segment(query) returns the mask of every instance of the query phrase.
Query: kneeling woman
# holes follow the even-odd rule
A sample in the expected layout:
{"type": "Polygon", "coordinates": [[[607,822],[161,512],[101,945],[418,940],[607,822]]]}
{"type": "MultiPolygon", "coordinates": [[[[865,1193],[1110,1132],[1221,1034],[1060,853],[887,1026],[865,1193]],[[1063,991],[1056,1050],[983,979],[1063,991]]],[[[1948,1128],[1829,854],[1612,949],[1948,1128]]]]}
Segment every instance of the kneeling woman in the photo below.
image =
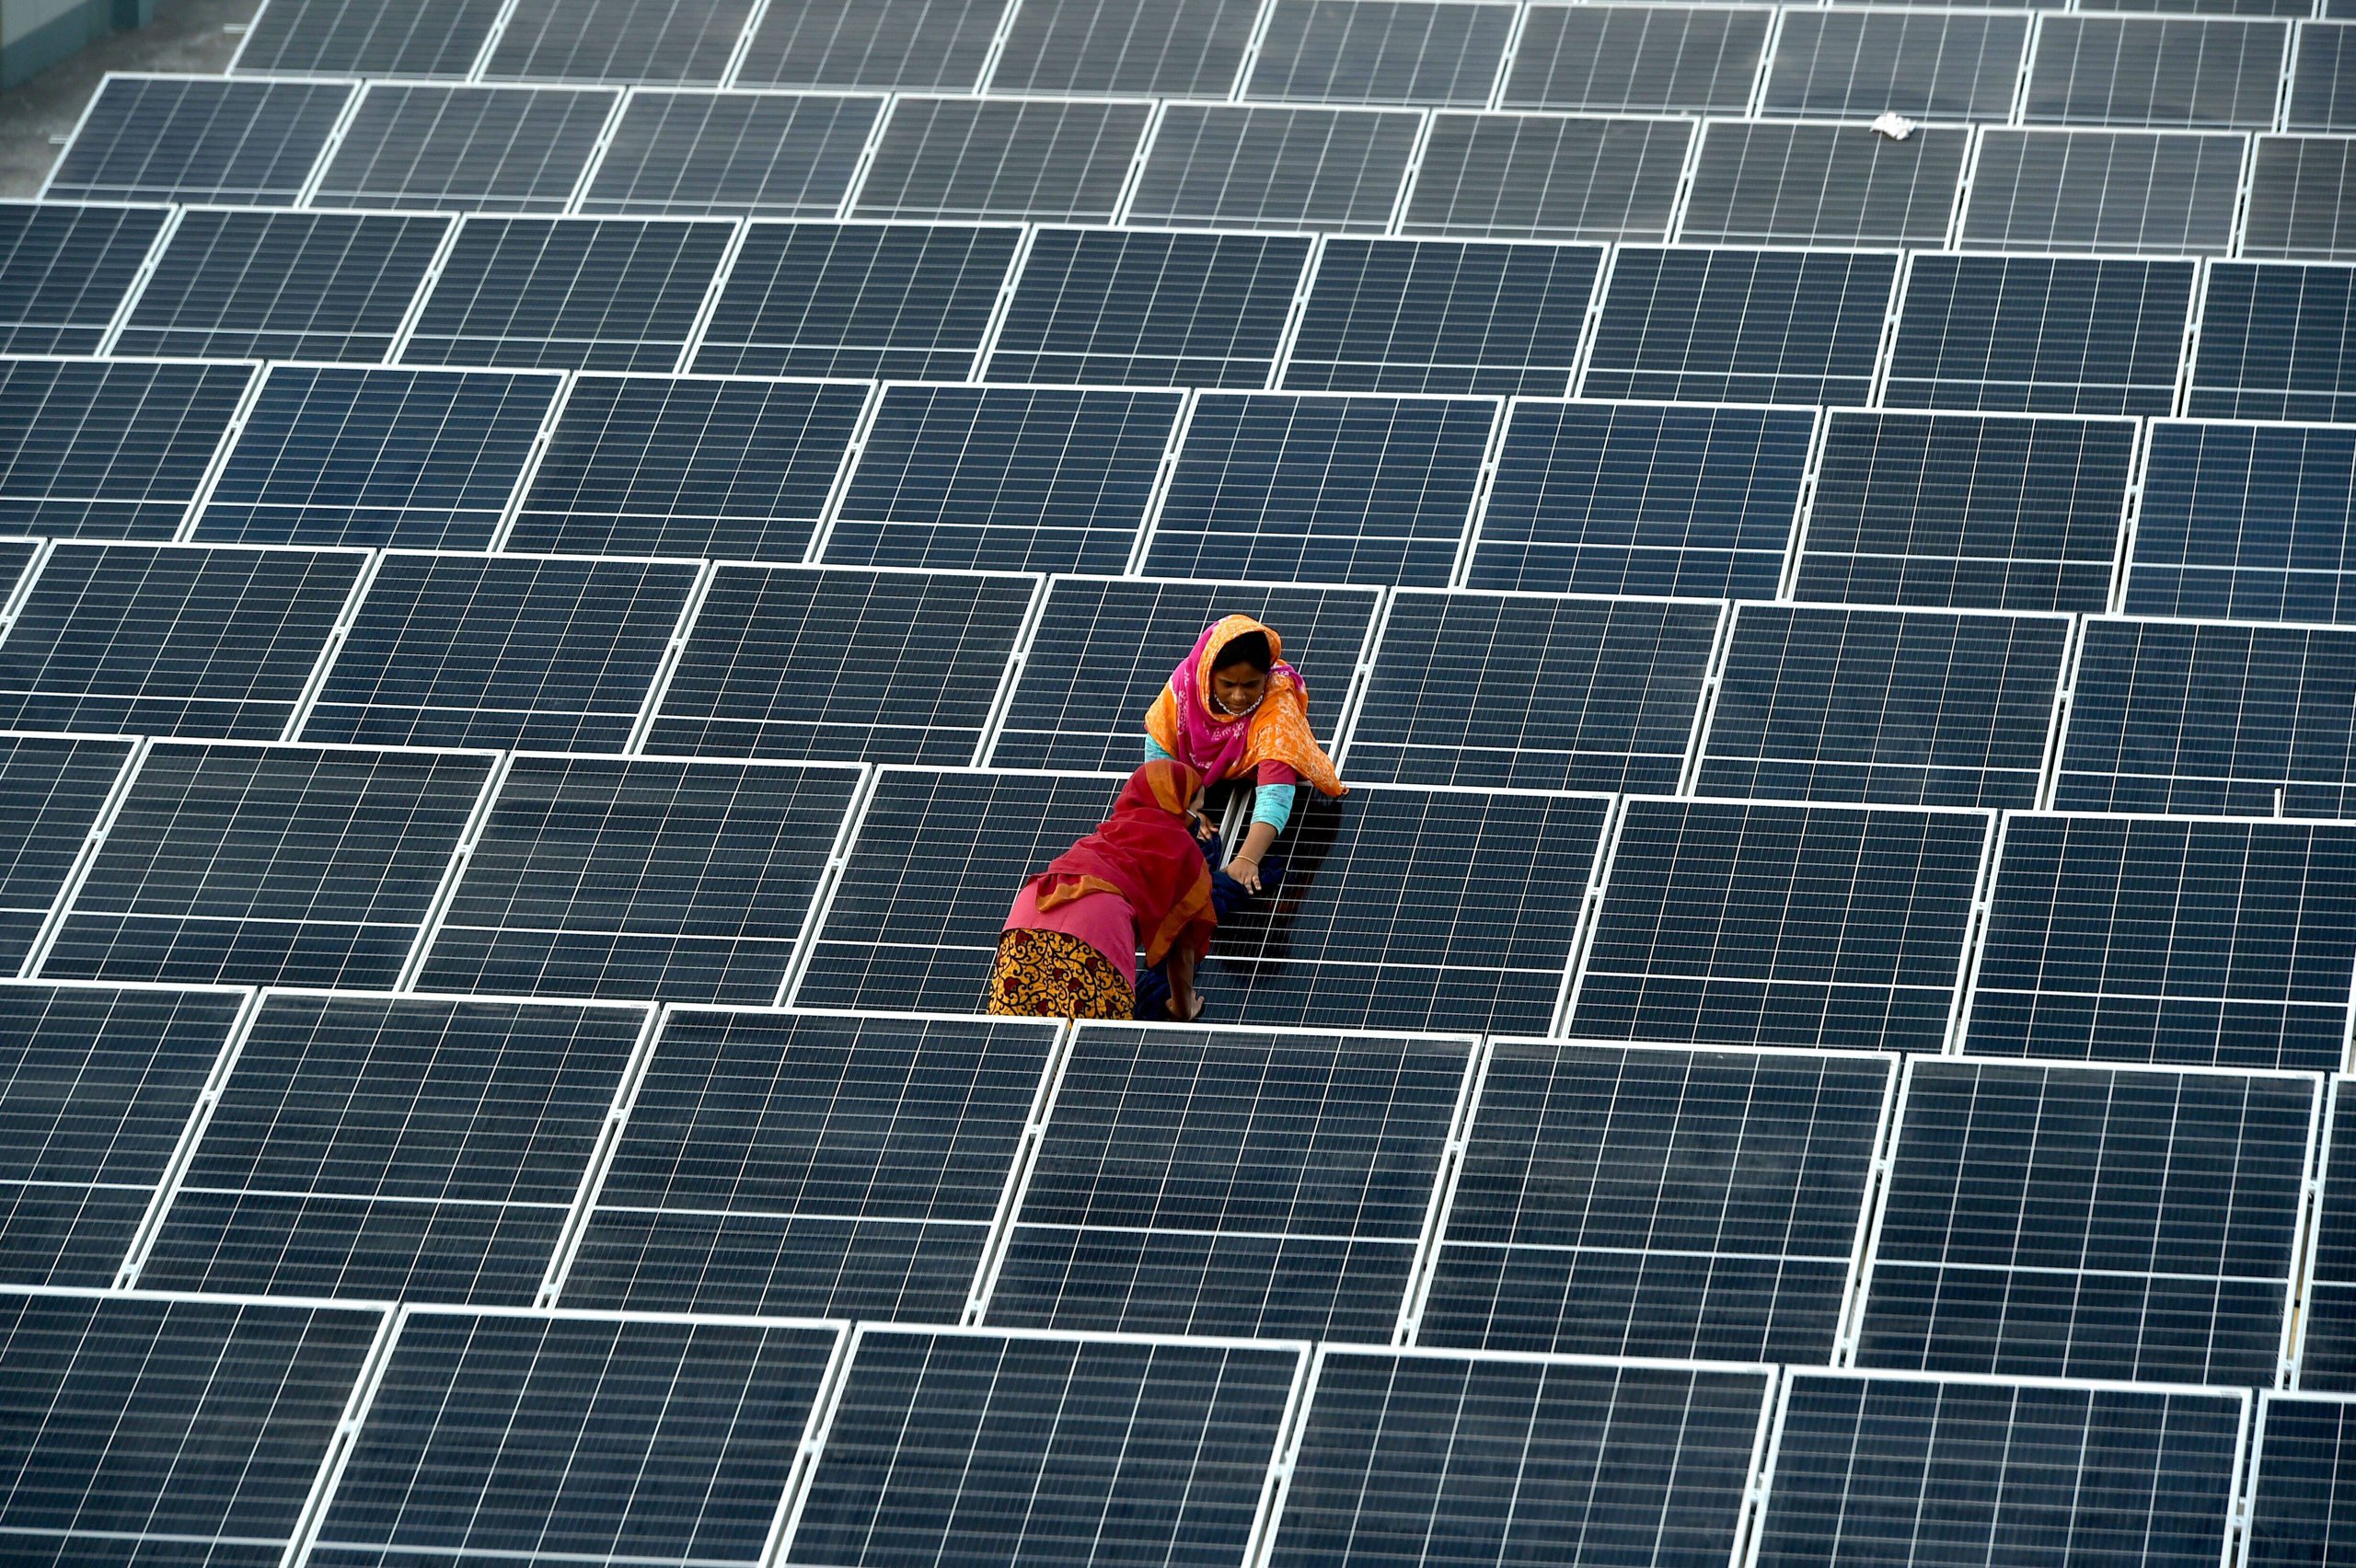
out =
{"type": "Polygon", "coordinates": [[[1193,984],[1195,963],[1207,952],[1216,925],[1209,870],[1196,839],[1201,778],[1195,769],[1164,758],[1138,768],[1121,791],[1111,817],[1023,886],[1005,924],[990,984],[987,1010],[992,1014],[1076,1019],[1129,1019],[1135,1015],[1138,947],[1169,978],[1171,1016],[1192,1020],[1203,1008],[1193,984]]]}

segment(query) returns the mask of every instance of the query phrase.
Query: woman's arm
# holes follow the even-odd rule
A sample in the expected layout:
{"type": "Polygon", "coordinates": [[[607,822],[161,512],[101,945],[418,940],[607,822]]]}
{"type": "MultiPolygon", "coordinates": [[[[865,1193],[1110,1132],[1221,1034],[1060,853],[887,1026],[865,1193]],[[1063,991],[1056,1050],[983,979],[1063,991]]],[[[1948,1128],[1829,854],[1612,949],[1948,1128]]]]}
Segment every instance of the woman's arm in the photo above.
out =
{"type": "Polygon", "coordinates": [[[1261,784],[1256,790],[1252,823],[1224,870],[1230,877],[1255,895],[1261,891],[1260,864],[1289,818],[1297,787],[1290,784],[1261,784]]]}
{"type": "Polygon", "coordinates": [[[1203,1001],[1193,984],[1196,960],[1192,948],[1183,943],[1172,945],[1163,968],[1170,986],[1169,1012],[1173,1019],[1182,1021],[1191,1021],[1198,1017],[1203,1009],[1203,1001]]]}

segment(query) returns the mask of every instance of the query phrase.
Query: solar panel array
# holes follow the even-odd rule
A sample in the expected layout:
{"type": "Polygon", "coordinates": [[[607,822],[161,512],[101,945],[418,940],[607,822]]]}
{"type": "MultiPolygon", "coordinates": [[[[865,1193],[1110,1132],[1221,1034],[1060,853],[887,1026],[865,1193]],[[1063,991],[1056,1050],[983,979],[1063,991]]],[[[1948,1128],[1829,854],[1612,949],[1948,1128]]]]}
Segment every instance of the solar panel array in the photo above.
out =
{"type": "Polygon", "coordinates": [[[110,76],[36,201],[0,203],[0,1556],[28,1562],[245,1564],[2318,1564],[2356,1554],[2356,12],[2340,0],[2023,0],[1965,7],[1539,0],[266,0],[224,76],[110,76]],[[1021,882],[1104,813],[1154,692],[1207,620],[1238,610],[1279,627],[1351,793],[1296,807],[1283,889],[1222,927],[1196,1026],[981,1016],[997,930],[1021,882]]]}

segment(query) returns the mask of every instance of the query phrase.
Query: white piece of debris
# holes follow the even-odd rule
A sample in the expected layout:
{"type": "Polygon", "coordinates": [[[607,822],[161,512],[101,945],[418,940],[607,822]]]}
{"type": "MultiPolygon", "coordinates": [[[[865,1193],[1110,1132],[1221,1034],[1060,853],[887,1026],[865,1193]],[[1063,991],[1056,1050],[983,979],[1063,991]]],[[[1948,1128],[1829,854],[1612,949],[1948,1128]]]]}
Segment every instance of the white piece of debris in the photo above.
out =
{"type": "Polygon", "coordinates": [[[1893,141],[1903,141],[1909,138],[1917,128],[1916,122],[1894,112],[1885,112],[1870,122],[1869,129],[1893,141]]]}

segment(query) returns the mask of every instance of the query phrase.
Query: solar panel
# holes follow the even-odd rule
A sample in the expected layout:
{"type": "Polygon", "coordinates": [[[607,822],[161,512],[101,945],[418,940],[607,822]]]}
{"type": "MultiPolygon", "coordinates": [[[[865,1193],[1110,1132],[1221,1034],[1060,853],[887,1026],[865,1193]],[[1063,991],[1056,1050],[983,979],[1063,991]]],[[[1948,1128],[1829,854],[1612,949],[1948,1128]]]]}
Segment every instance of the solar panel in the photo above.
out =
{"type": "Polygon", "coordinates": [[[307,73],[459,79],[467,76],[503,6],[503,0],[413,0],[391,9],[373,0],[269,0],[251,26],[231,69],[239,74],[307,73]]]}
{"type": "Polygon", "coordinates": [[[2108,607],[2135,454],[2137,430],[2132,421],[1967,414],[1915,414],[1839,410],[1829,413],[1794,592],[1802,600],[2036,610],[2101,611],[2108,607]]]}
{"type": "Polygon", "coordinates": [[[1901,142],[1857,126],[1761,121],[1715,121],[1705,125],[1678,236],[1690,243],[1938,245],[1946,236],[1970,136],[1961,128],[1919,130],[1901,142]]]}
{"type": "Polygon", "coordinates": [[[2257,1431],[2252,1440],[2251,1467],[2255,1473],[2245,1562],[2252,1568],[2290,1568],[2297,1563],[2321,1562],[2356,1548],[2356,1496],[2350,1496],[2351,1478],[2356,1478],[2356,1401],[2286,1395],[2269,1391],[2259,1395],[2257,1431]]]}
{"type": "Polygon", "coordinates": [[[0,1162],[0,1274],[19,1284],[104,1288],[112,1285],[241,1009],[239,993],[44,986],[0,984],[0,1124],[10,1135],[0,1162]]]}
{"type": "Polygon", "coordinates": [[[1411,111],[1172,103],[1165,106],[1127,207],[1129,222],[1144,225],[1381,232],[1389,228],[1421,128],[1421,117],[1411,111]]]}
{"type": "Polygon", "coordinates": [[[758,5],[756,0],[710,0],[689,8],[658,0],[519,0],[505,16],[499,38],[480,70],[484,80],[721,85],[733,61],[739,38],[758,5]]]}
{"type": "Polygon", "coordinates": [[[355,89],[352,82],[237,80],[202,76],[108,75],[40,191],[43,199],[158,200],[291,205],[297,200],[355,89]]]}
{"type": "MultiPolygon", "coordinates": [[[[1101,93],[1179,98],[1226,98],[1247,52],[1261,0],[1167,0],[1147,8],[1119,0],[1029,0],[1016,10],[987,84],[993,93],[1101,93]]],[[[988,8],[994,20],[999,8],[993,0],[988,8]]]]}
{"type": "Polygon", "coordinates": [[[2030,17],[2012,13],[1795,10],[1784,16],[1761,100],[1763,112],[1865,120],[1884,111],[1929,120],[2003,122],[2010,113],[2028,39],[2030,17]]]}
{"type": "Polygon", "coordinates": [[[52,550],[0,640],[0,726],[13,729],[276,740],[290,721],[368,559],[363,552],[228,548],[168,545],[68,543],[52,550]]]}
{"type": "Polygon", "coordinates": [[[824,765],[700,763],[522,755],[510,767],[459,875],[416,980],[420,990],[762,1004],[779,992],[861,777],[856,768],[824,765]]]}
{"type": "Polygon", "coordinates": [[[1273,371],[1311,241],[1284,236],[1186,235],[1045,228],[1037,232],[987,363],[987,379],[1074,384],[1265,386],[1273,371]]]}
{"type": "Polygon", "coordinates": [[[565,1226],[571,1205],[647,1019],[642,1009],[346,996],[271,995],[244,1036],[137,1276],[142,1286],[369,1299],[531,1305],[565,1226]]]}
{"type": "Polygon", "coordinates": [[[756,21],[732,85],[892,88],[968,92],[977,85],[1008,0],[796,0],[793,4],[768,6],[756,21]]]}
{"type": "Polygon", "coordinates": [[[45,202],[0,202],[0,350],[11,353],[96,353],[127,294],[141,276],[145,259],[168,214],[168,208],[70,204],[45,202]]]}
{"type": "Polygon", "coordinates": [[[667,1013],[563,1289],[568,1305],[814,1313],[907,1321],[956,1322],[972,1297],[1003,1192],[1034,1117],[1060,1026],[1047,1021],[678,1009],[667,1013]]]}
{"type": "Polygon", "coordinates": [[[878,98],[813,95],[639,91],[631,94],[575,210],[584,213],[832,217],[848,191],[884,102],[878,98]]]}
{"type": "Polygon", "coordinates": [[[628,744],[699,579],[697,565],[614,558],[492,557],[396,552],[386,555],[361,598],[301,728],[302,739],[368,744],[484,746],[618,752],[628,744]]]}
{"type": "Polygon", "coordinates": [[[2344,210],[2338,195],[2356,175],[2350,157],[2356,140],[2343,136],[2260,136],[2254,138],[2241,254],[2246,257],[2329,260],[2356,259],[2356,202],[2344,210]]]}
{"type": "Polygon", "coordinates": [[[1967,1054],[2330,1072],[2342,1065],[2349,1035],[2351,972],[2356,972],[2356,915],[2343,895],[2356,863],[2356,828],[2289,823],[2018,815],[2006,821],[1961,1038],[1967,1054]]]}
{"type": "Polygon", "coordinates": [[[515,550],[800,560],[826,508],[867,399],[868,388],[854,384],[583,375],[575,378],[504,544],[515,550]]]}
{"type": "Polygon", "coordinates": [[[2013,130],[1982,129],[1958,242],[1964,247],[2035,251],[2139,251],[2172,254],[2224,254],[2232,245],[2247,138],[2237,134],[2077,130],[2013,130]]]}
{"type": "Polygon", "coordinates": [[[558,213],[565,211],[621,96],[615,91],[371,83],[310,201],[317,206],[558,213]]]}
{"type": "Polygon", "coordinates": [[[1886,375],[1885,406],[2119,414],[2173,413],[2177,370],[2197,262],[1916,253],[1912,258],[1886,375]]]}
{"type": "Polygon", "coordinates": [[[1578,390],[1583,397],[1818,403],[1865,402],[1900,257],[1887,252],[1793,251],[1623,247],[1616,252],[1585,376],[1578,390]]]}
{"type": "Polygon", "coordinates": [[[1716,602],[1553,597],[1402,590],[1393,595],[1343,765],[1352,780],[1560,790],[1674,791],[1680,778],[1724,608],[1716,602]]]}
{"type": "Polygon", "coordinates": [[[1163,576],[1442,586],[1450,580],[1482,476],[1497,407],[1488,399],[1393,397],[1311,397],[1269,394],[1199,397],[1147,546],[1143,571],[1163,576]]]}
{"type": "Polygon", "coordinates": [[[2356,333],[2356,267],[2217,262],[2209,267],[2198,346],[2189,370],[2184,412],[2196,417],[2349,421],[2356,419],[2356,379],[2348,369],[2351,333],[2356,333]]]}
{"type": "Polygon", "coordinates": [[[2068,617],[2042,615],[1762,605],[1738,605],[1720,686],[1703,735],[1698,793],[2023,809],[2036,804],[2070,630],[2068,617]]]}
{"type": "Polygon", "coordinates": [[[1243,95],[1253,99],[1485,107],[1517,18],[1513,5],[1459,4],[1457,0],[1387,0],[1338,6],[1317,0],[1276,0],[1269,8],[1243,95]]]}
{"type": "Polygon", "coordinates": [[[1365,654],[1381,594],[1380,589],[1062,577],[1052,580],[987,758],[995,767],[1117,771],[1135,767],[1142,756],[1142,717],[1204,628],[1231,612],[1249,615],[1278,630],[1287,662],[1299,672],[1310,692],[1310,721],[1321,743],[1331,747],[1365,654]]]}
{"type": "Polygon", "coordinates": [[[44,541],[29,538],[20,539],[0,539],[0,603],[11,603],[16,588],[42,548],[44,541]]]}
{"type": "Polygon", "coordinates": [[[2022,118],[2031,122],[2267,129],[2272,126],[2291,29],[2288,22],[2235,18],[2072,17],[2042,18],[2021,105],[2022,118]]]}
{"type": "Polygon", "coordinates": [[[684,354],[705,298],[731,242],[733,225],[714,220],[475,219],[465,225],[398,357],[409,364],[468,364],[600,370],[672,370],[684,354]]]}
{"type": "Polygon", "coordinates": [[[1773,14],[1769,9],[1648,4],[1620,6],[1529,4],[1500,98],[1501,108],[1601,110],[1742,112],[1749,105],[1773,14]]]}
{"type": "Polygon", "coordinates": [[[2314,621],[2356,620],[2356,584],[2348,581],[2343,532],[2356,484],[2356,434],[2324,427],[2154,421],[2140,501],[2123,605],[2130,613],[2314,621]]]}
{"type": "Polygon", "coordinates": [[[1906,1369],[2270,1386],[2288,1363],[2286,1320],[2320,1080],[2316,1075],[1917,1060],[1907,1066],[1886,1193],[1864,1282],[1856,1364],[1906,1369]]]}
{"type": "Polygon", "coordinates": [[[799,1464],[799,1448],[844,1331],[837,1324],[633,1319],[607,1316],[441,1311],[407,1314],[318,1528],[311,1562],[607,1561],[652,1564],[756,1563],[799,1464]]]}
{"type": "Polygon", "coordinates": [[[2062,810],[2345,818],[2356,814],[2356,735],[2350,716],[2356,711],[2356,633],[2327,628],[2236,626],[2210,622],[2096,618],[2088,620],[2075,674],[2052,804],[2062,810]]]}
{"type": "Polygon", "coordinates": [[[1283,386],[1295,390],[1561,395],[1568,388],[1602,251],[1589,247],[1328,239],[1286,367],[1283,386]]]}
{"type": "Polygon", "coordinates": [[[895,101],[852,209],[858,217],[925,220],[1031,220],[1108,223],[1119,206],[1129,169],[1152,111],[1144,102],[900,98],[895,101]]]}
{"type": "Polygon", "coordinates": [[[2294,131],[2356,130],[2356,38],[2345,27],[2310,24],[2295,29],[2289,85],[2283,106],[2283,129],[2294,131]]]}
{"type": "Polygon", "coordinates": [[[1061,1072],[992,1283],[985,1320],[993,1326],[1295,1337],[1388,1343],[1400,1316],[1473,1059],[1472,1042],[1433,1038],[1300,1035],[1089,1024],[1080,1029],[1061,1072]]]}
{"type": "Polygon", "coordinates": [[[1683,120],[1435,113],[1399,229],[1402,233],[1554,240],[1666,240],[1693,127],[1683,120]]]}
{"type": "Polygon", "coordinates": [[[2334,1079],[2330,1090],[2324,1126],[2320,1180],[2305,1274],[2300,1284],[2298,1332],[2300,1355],[2297,1387],[2304,1390],[2356,1392],[2356,1099],[2343,1091],[2344,1079],[2334,1079]]]}
{"type": "Polygon", "coordinates": [[[259,1568],[281,1560],[302,1522],[306,1501],[384,1320],[382,1310],[241,1301],[7,1292],[0,1294],[0,1342],[9,1346],[9,1378],[0,1381],[0,1461],[13,1480],[0,1506],[0,1528],[21,1560],[58,1562],[202,1562],[222,1568],[259,1568]]]}
{"type": "Polygon", "coordinates": [[[780,1562],[881,1568],[888,1562],[1154,1562],[1171,1568],[1224,1568],[1241,1561],[1252,1541],[1306,1346],[919,1331],[862,1326],[805,1495],[797,1505],[780,1562]]]}
{"type": "Polygon", "coordinates": [[[0,970],[11,974],[34,949],[50,909],[75,871],[85,842],[136,747],[133,742],[45,736],[0,735],[0,845],[12,846],[0,853],[0,970]]]}
{"type": "Polygon", "coordinates": [[[196,209],[183,213],[112,348],[115,353],[200,357],[381,362],[386,359],[449,228],[442,217],[196,209]]]}
{"type": "Polygon", "coordinates": [[[693,360],[696,372],[964,379],[974,365],[1021,235],[1011,227],[756,224],[749,225],[693,360]]]}
{"type": "Polygon", "coordinates": [[[1776,594],[1808,466],[1816,416],[1812,410],[1667,405],[1521,402],[1512,404],[1485,503],[1476,525],[1464,581],[1475,588],[1763,597],[1776,594]]]}
{"type": "Polygon", "coordinates": [[[1759,1568],[1807,1568],[1896,1560],[1929,1564],[2002,1560],[2048,1564],[2113,1558],[2161,1568],[2212,1568],[2225,1550],[2247,1395],[2226,1391],[2101,1387],[1795,1370],[1786,1379],[1753,1559],[1759,1568]]]}
{"type": "Polygon", "coordinates": [[[39,966],[44,978],[387,987],[397,980],[493,766],[491,755],[157,742],[147,751],[39,966]]]}
{"type": "Polygon", "coordinates": [[[0,526],[57,536],[169,538],[177,532],[253,378],[253,367],[19,359],[0,361],[0,526]]]}
{"type": "Polygon", "coordinates": [[[1415,1343],[1482,1350],[1827,1359],[1833,1354],[1854,1260],[1865,1236],[1868,1193],[1895,1085],[1895,1064],[1886,1057],[1820,1050],[1779,1054],[1502,1040],[1494,1046],[1440,1230],[1415,1343]]]}
{"type": "Polygon", "coordinates": [[[433,546],[481,548],[490,545],[561,383],[552,375],[309,367],[272,365],[196,522],[194,537],[220,542],[433,546]]]}
{"type": "Polygon", "coordinates": [[[997,707],[1039,585],[1035,577],[826,568],[724,566],[715,570],[644,744],[649,752],[678,755],[747,755],[794,759],[965,762],[976,753],[997,707]]]}
{"type": "Polygon", "coordinates": [[[1282,1568],[1345,1562],[1433,1562],[1494,1565],[1547,1557],[1623,1568],[1727,1560],[1743,1526],[1745,1485],[1764,1425],[1773,1376],[1754,1369],[1615,1366],[1588,1362],[1356,1351],[1337,1346],[1320,1350],[1306,1424],[1291,1453],[1270,1562],[1282,1568]]]}
{"type": "Polygon", "coordinates": [[[895,385],[884,388],[822,550],[829,564],[1011,571],[1088,571],[1119,573],[1129,561],[1185,398],[1177,392],[895,385]]]}

